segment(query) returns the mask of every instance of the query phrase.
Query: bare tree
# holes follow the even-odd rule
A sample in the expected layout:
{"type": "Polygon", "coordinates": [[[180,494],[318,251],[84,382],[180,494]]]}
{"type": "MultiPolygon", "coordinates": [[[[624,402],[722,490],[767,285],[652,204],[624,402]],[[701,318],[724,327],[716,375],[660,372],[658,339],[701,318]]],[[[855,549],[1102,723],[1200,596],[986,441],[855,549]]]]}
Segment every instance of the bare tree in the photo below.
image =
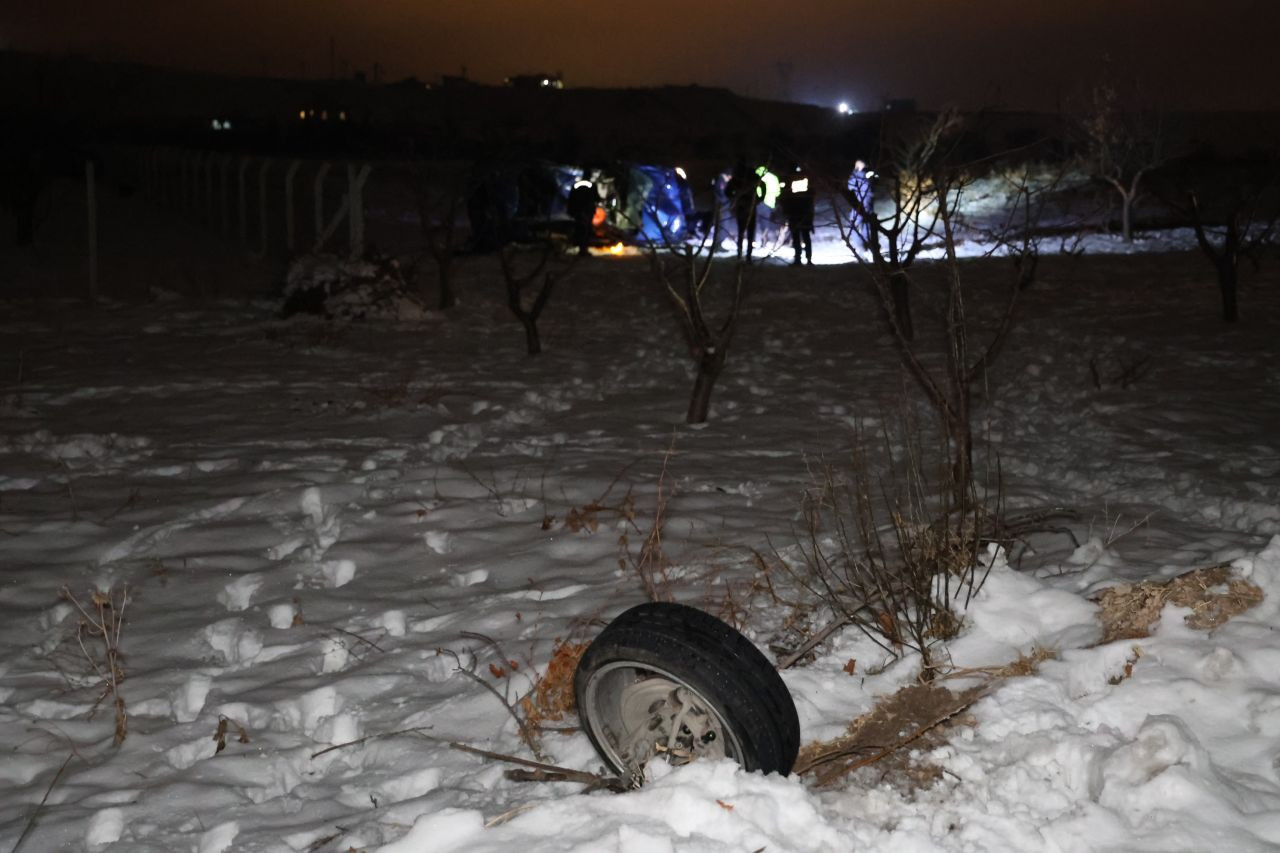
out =
{"type": "Polygon", "coordinates": [[[745,264],[742,260],[714,262],[714,251],[720,240],[720,212],[717,208],[713,215],[711,231],[700,240],[683,242],[668,238],[650,245],[649,257],[651,268],[675,310],[696,368],[696,376],[686,417],[688,424],[704,423],[707,419],[712,391],[725,365],[730,347],[736,332],[746,288],[745,264]]]}
{"type": "Polygon", "coordinates": [[[1143,190],[1143,180],[1152,171],[1165,163],[1164,136],[1161,118],[1157,113],[1141,105],[1142,98],[1135,96],[1133,105],[1125,107],[1115,86],[1110,83],[1101,83],[1093,88],[1090,105],[1081,121],[1084,143],[1081,159],[1084,170],[1093,178],[1107,185],[1118,195],[1121,206],[1122,235],[1125,242],[1133,242],[1133,209],[1143,190]]]}
{"type": "Polygon", "coordinates": [[[923,144],[932,151],[915,181],[927,188],[928,198],[919,197],[919,204],[929,208],[930,231],[936,231],[944,250],[944,280],[940,296],[942,368],[927,342],[919,342],[902,323],[898,307],[902,292],[919,289],[914,267],[878,261],[864,263],[899,350],[904,365],[917,382],[944,425],[951,462],[951,486],[961,508],[971,498],[973,473],[972,387],[982,378],[1006,339],[1012,326],[1019,294],[1032,280],[1037,267],[1038,247],[1033,228],[1041,196],[1026,182],[1014,193],[1003,231],[987,235],[996,242],[991,252],[1010,260],[1002,295],[981,344],[973,348],[964,274],[956,252],[958,210],[969,179],[979,164],[952,164],[948,153],[956,147],[943,141],[963,129],[954,114],[943,114],[925,134],[933,140],[923,144]]]}
{"type": "Polygon", "coordinates": [[[459,222],[464,212],[469,188],[468,170],[458,163],[429,164],[417,161],[406,168],[405,177],[413,193],[418,213],[419,225],[427,257],[431,258],[436,268],[439,292],[437,305],[440,310],[448,310],[457,303],[453,287],[454,274],[464,234],[459,222]]]}
{"type": "Polygon", "coordinates": [[[848,221],[842,216],[839,223],[843,237],[860,261],[870,263],[887,282],[895,325],[907,341],[914,338],[908,270],[928,241],[938,239],[939,210],[932,178],[935,162],[944,155],[950,138],[960,125],[959,114],[948,110],[923,128],[916,127],[896,132],[891,139],[886,128],[882,128],[881,147],[884,162],[880,176],[887,191],[888,212],[882,217],[873,209],[865,209],[862,201],[855,196],[849,199],[853,216],[848,221]],[[853,223],[854,218],[861,222],[866,233],[859,234],[853,223]]]}
{"type": "Polygon", "coordinates": [[[506,288],[508,307],[524,328],[528,355],[533,356],[541,353],[542,347],[537,324],[556,284],[573,270],[578,257],[575,253],[569,260],[554,242],[548,240],[533,248],[510,244],[502,248],[498,254],[506,288]]]}
{"type": "Polygon", "coordinates": [[[1187,205],[1199,247],[1214,267],[1221,297],[1223,320],[1231,324],[1238,321],[1238,289],[1240,260],[1250,258],[1256,266],[1261,249],[1273,241],[1277,226],[1277,202],[1274,196],[1278,161],[1273,157],[1270,163],[1254,168],[1240,179],[1228,181],[1229,189],[1216,200],[1205,200],[1203,190],[1187,189],[1187,205]]]}

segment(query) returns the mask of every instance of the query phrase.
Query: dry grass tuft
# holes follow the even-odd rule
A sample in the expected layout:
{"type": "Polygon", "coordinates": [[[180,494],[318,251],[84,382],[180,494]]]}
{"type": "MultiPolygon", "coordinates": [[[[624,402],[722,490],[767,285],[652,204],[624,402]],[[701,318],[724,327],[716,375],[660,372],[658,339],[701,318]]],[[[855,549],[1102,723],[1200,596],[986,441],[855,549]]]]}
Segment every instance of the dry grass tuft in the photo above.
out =
{"type": "Polygon", "coordinates": [[[1165,582],[1149,581],[1110,587],[1093,598],[1101,607],[1100,617],[1104,631],[1103,642],[1149,637],[1166,603],[1193,610],[1185,618],[1186,625],[1196,629],[1207,630],[1217,627],[1260,603],[1264,597],[1262,590],[1254,584],[1233,574],[1228,563],[1191,571],[1165,582]]]}
{"type": "Polygon", "coordinates": [[[1040,664],[1047,660],[1057,659],[1058,655],[1057,650],[1043,647],[1035,646],[1028,652],[1021,655],[1015,660],[994,670],[992,674],[999,678],[1024,677],[1037,673],[1040,664]]]}
{"type": "Polygon", "coordinates": [[[1040,664],[1047,660],[1057,659],[1060,655],[1056,649],[1043,647],[1036,645],[1028,652],[1020,654],[1018,658],[1003,665],[954,669],[939,677],[941,680],[974,677],[984,677],[991,680],[1019,677],[1026,677],[1034,674],[1038,671],[1040,664]]]}
{"type": "Polygon", "coordinates": [[[547,721],[558,721],[576,710],[574,686],[574,676],[580,658],[589,644],[558,640],[545,673],[538,678],[532,691],[521,699],[519,703],[526,722],[529,726],[538,726],[547,721]]]}

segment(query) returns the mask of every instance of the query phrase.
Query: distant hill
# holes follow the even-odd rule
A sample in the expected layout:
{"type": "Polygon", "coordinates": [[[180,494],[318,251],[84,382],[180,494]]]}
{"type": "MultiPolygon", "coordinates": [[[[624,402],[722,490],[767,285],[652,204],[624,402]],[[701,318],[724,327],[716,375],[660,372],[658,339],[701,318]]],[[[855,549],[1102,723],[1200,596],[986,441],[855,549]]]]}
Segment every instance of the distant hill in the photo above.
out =
{"type": "MultiPolygon", "coordinates": [[[[414,80],[375,84],[360,79],[308,80],[227,76],[114,62],[48,57],[5,50],[0,57],[0,121],[19,130],[41,124],[88,141],[112,140],[249,150],[443,156],[536,156],[566,159],[673,157],[724,160],[743,152],[758,158],[772,152],[821,159],[842,159],[874,150],[883,125],[881,113],[842,116],[827,107],[745,98],[726,89],[694,86],[637,89],[529,88],[481,85],[453,79],[447,85],[429,86],[414,80]]],[[[1164,117],[1171,150],[1210,149],[1225,156],[1275,148],[1280,142],[1280,113],[1188,113],[1164,117]]],[[[990,150],[1018,147],[1046,137],[1061,139],[1072,124],[1066,117],[1048,114],[993,112],[980,117],[985,144],[990,150]]]]}

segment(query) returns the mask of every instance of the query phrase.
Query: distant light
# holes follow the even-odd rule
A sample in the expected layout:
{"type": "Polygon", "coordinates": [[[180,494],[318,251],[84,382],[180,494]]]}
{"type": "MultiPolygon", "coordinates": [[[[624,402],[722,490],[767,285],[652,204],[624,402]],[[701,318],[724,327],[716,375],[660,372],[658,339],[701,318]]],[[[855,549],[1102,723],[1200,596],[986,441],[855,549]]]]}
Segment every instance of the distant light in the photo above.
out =
{"type": "Polygon", "coordinates": [[[545,87],[549,87],[551,84],[551,80],[547,78],[543,78],[541,81],[541,86],[545,87]]]}
{"type": "Polygon", "coordinates": [[[809,186],[809,182],[807,178],[801,178],[791,182],[790,186],[791,192],[798,194],[808,192],[809,186]]]}
{"type": "Polygon", "coordinates": [[[850,115],[853,111],[852,107],[847,101],[843,101],[838,104],[837,109],[838,113],[842,115],[850,115]]]}
{"type": "Polygon", "coordinates": [[[609,247],[608,252],[613,255],[618,256],[623,255],[626,249],[625,244],[619,242],[609,247]]]}
{"type": "Polygon", "coordinates": [[[344,111],[339,111],[339,121],[347,121],[347,113],[344,111]]]}
{"type": "Polygon", "coordinates": [[[676,174],[683,180],[687,180],[687,174],[685,170],[681,167],[676,167],[675,170],[676,174]]]}
{"type": "Polygon", "coordinates": [[[307,116],[307,110],[299,110],[299,118],[302,120],[306,120],[307,116]]]}

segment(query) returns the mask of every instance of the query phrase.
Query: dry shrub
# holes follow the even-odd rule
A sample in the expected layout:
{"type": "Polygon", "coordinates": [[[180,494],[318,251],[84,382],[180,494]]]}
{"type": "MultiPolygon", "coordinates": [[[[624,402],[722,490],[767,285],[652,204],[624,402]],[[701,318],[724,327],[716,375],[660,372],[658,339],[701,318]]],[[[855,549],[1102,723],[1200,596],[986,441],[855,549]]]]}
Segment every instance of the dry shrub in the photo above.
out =
{"type": "MultiPolygon", "coordinates": [[[[992,562],[984,557],[986,543],[1003,540],[1003,504],[997,472],[995,489],[981,494],[973,482],[957,490],[944,453],[940,452],[936,470],[926,470],[919,427],[908,422],[905,428],[906,442],[896,455],[889,432],[882,435],[887,472],[874,475],[869,445],[862,434],[855,434],[852,461],[847,470],[824,464],[802,505],[806,528],[801,533],[796,580],[835,615],[835,624],[853,625],[890,654],[918,653],[922,661],[921,681],[933,679],[940,669],[939,647],[959,632],[962,612],[984,583],[992,562]]],[[[782,668],[795,661],[790,655],[782,668]]]]}
{"type": "Polygon", "coordinates": [[[426,387],[418,380],[416,367],[412,365],[393,374],[362,382],[359,388],[362,399],[349,403],[348,408],[366,408],[389,409],[436,405],[450,390],[436,383],[426,387]]]}
{"type": "Polygon", "coordinates": [[[589,644],[557,640],[546,672],[538,677],[531,692],[522,698],[519,703],[527,725],[535,727],[546,721],[560,721],[566,714],[576,711],[574,676],[580,658],[589,644]]]}
{"type": "MultiPolygon", "coordinates": [[[[617,505],[605,505],[602,498],[591,501],[580,507],[571,507],[566,514],[561,526],[575,533],[584,532],[593,534],[598,531],[602,521],[601,515],[612,515],[626,524],[635,527],[637,514],[634,497],[628,492],[617,505]]],[[[554,516],[546,515],[542,524],[543,529],[550,529],[556,521],[554,516]]]]}
{"type": "Polygon", "coordinates": [[[120,644],[126,606],[130,600],[128,586],[106,591],[90,590],[88,603],[83,603],[65,584],[60,591],[61,597],[71,603],[78,612],[80,617],[76,630],[76,641],[87,665],[99,683],[101,692],[93,707],[90,718],[104,701],[110,699],[114,712],[114,745],[118,746],[127,738],[128,722],[125,702],[119,686],[126,679],[120,644]]]}
{"type": "MultiPolygon", "coordinates": [[[[742,632],[753,617],[764,611],[783,614],[782,622],[774,638],[767,645],[781,655],[780,650],[774,648],[782,637],[797,638],[806,628],[811,616],[811,607],[805,603],[783,598],[774,583],[773,572],[787,573],[787,569],[776,561],[771,561],[754,548],[748,548],[754,570],[750,578],[735,580],[733,576],[734,564],[714,563],[701,579],[705,587],[703,609],[742,632]]],[[[794,647],[784,642],[783,648],[794,647]]]]}
{"type": "Polygon", "coordinates": [[[1233,616],[1246,611],[1260,603],[1264,597],[1262,590],[1252,583],[1234,575],[1228,563],[1191,571],[1165,582],[1150,581],[1107,588],[1093,598],[1101,607],[1100,617],[1104,631],[1103,642],[1149,637],[1166,603],[1193,610],[1185,618],[1186,625],[1196,629],[1207,630],[1223,624],[1233,616]]]}
{"type": "Polygon", "coordinates": [[[672,591],[671,562],[663,547],[663,538],[669,503],[674,490],[667,487],[667,465],[675,448],[669,447],[664,456],[658,480],[653,519],[647,532],[635,520],[634,503],[630,503],[631,514],[627,521],[643,539],[633,554],[631,538],[624,531],[618,538],[619,553],[618,564],[623,573],[633,572],[639,579],[648,599],[655,602],[674,602],[674,595],[672,591]]]}

